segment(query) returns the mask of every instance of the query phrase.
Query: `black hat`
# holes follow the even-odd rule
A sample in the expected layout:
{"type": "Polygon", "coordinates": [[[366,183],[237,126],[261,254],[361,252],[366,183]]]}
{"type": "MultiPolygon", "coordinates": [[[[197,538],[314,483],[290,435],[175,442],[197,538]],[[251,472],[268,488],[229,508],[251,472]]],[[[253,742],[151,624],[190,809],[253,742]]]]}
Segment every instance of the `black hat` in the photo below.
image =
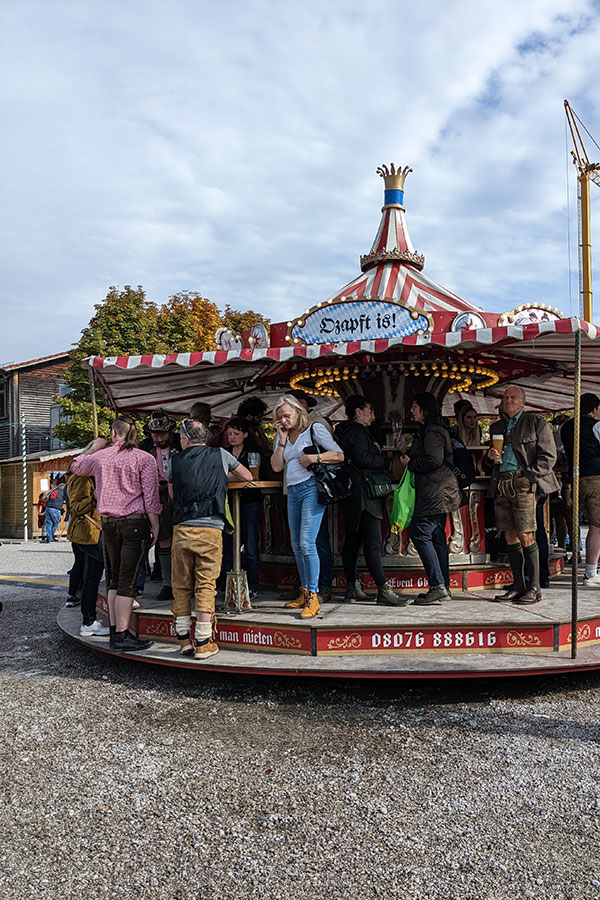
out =
{"type": "Polygon", "coordinates": [[[299,400],[307,402],[309,409],[313,409],[317,405],[317,401],[312,395],[308,394],[301,390],[292,390],[288,392],[290,396],[292,396],[299,400]]]}
{"type": "Polygon", "coordinates": [[[148,430],[151,433],[164,433],[169,432],[174,429],[176,422],[168,414],[165,410],[160,409],[153,412],[147,424],[148,430]]]}

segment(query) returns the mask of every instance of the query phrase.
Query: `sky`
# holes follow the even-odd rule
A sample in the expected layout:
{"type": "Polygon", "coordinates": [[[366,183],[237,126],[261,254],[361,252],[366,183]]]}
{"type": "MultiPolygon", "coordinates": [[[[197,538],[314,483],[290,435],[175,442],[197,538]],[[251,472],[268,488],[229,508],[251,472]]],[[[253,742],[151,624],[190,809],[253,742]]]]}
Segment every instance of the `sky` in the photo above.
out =
{"type": "MultiPolygon", "coordinates": [[[[567,314],[578,314],[576,184],[562,102],[566,97],[600,144],[600,3],[589,0],[460,0],[408,2],[404,0],[288,0],[221,0],[101,0],[3,0],[0,10],[0,100],[4,137],[0,147],[2,179],[0,230],[0,364],[36,358],[71,348],[111,285],[143,285],[148,299],[160,304],[180,290],[197,291],[221,306],[258,310],[275,321],[285,321],[340,289],[360,273],[359,256],[369,251],[379,223],[384,184],[374,171],[383,162],[413,167],[404,187],[407,223],[416,250],[425,254],[425,274],[485,310],[502,312],[528,301],[547,303],[567,314]]],[[[596,286],[600,272],[600,187],[592,186],[592,248],[596,286]]],[[[585,136],[590,160],[600,162],[600,150],[585,136]]]]}

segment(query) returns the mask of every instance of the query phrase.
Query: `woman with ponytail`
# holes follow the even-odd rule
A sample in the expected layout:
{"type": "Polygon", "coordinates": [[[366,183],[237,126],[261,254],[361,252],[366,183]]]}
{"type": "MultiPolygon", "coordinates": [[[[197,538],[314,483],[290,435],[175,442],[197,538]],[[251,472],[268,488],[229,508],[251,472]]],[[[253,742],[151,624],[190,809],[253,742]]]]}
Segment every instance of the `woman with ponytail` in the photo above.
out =
{"type": "Polygon", "coordinates": [[[89,475],[95,478],[98,511],[101,517],[108,598],[111,649],[121,652],[129,652],[148,648],[152,642],[138,640],[128,630],[135,592],[136,579],[141,564],[148,550],[158,539],[160,505],[159,498],[158,472],[155,460],[151,455],[139,449],[135,422],[128,416],[117,416],[111,426],[112,445],[108,445],[105,439],[97,438],[86,455],[77,456],[71,463],[71,471],[77,475],[89,475]]]}

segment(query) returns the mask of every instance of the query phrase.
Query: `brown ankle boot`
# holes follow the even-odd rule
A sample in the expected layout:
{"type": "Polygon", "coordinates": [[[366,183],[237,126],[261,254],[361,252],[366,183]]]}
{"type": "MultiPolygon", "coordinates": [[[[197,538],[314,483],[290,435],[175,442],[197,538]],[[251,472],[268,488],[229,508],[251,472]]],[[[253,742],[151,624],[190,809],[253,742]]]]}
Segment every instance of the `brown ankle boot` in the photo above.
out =
{"type": "Polygon", "coordinates": [[[290,608],[295,609],[300,608],[305,606],[306,600],[307,590],[301,586],[299,589],[299,593],[295,600],[288,602],[284,604],[284,608],[290,608]]]}
{"type": "Polygon", "coordinates": [[[317,593],[306,591],[306,603],[300,614],[300,618],[308,618],[313,617],[320,611],[320,607],[317,593]]]}

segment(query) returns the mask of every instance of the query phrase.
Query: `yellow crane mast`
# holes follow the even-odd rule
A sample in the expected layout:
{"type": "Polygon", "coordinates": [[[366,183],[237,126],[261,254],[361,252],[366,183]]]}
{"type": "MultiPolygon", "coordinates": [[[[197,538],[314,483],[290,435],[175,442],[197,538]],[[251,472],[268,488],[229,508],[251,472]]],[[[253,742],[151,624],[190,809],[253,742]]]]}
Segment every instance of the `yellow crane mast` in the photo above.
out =
{"type": "Polygon", "coordinates": [[[591,245],[590,199],[589,184],[591,180],[600,187],[600,164],[590,162],[578,125],[578,118],[567,100],[564,100],[564,107],[573,142],[574,148],[571,152],[578,174],[579,227],[580,235],[579,251],[580,255],[581,289],[581,312],[583,319],[591,323],[593,316],[592,288],[591,245]]]}

